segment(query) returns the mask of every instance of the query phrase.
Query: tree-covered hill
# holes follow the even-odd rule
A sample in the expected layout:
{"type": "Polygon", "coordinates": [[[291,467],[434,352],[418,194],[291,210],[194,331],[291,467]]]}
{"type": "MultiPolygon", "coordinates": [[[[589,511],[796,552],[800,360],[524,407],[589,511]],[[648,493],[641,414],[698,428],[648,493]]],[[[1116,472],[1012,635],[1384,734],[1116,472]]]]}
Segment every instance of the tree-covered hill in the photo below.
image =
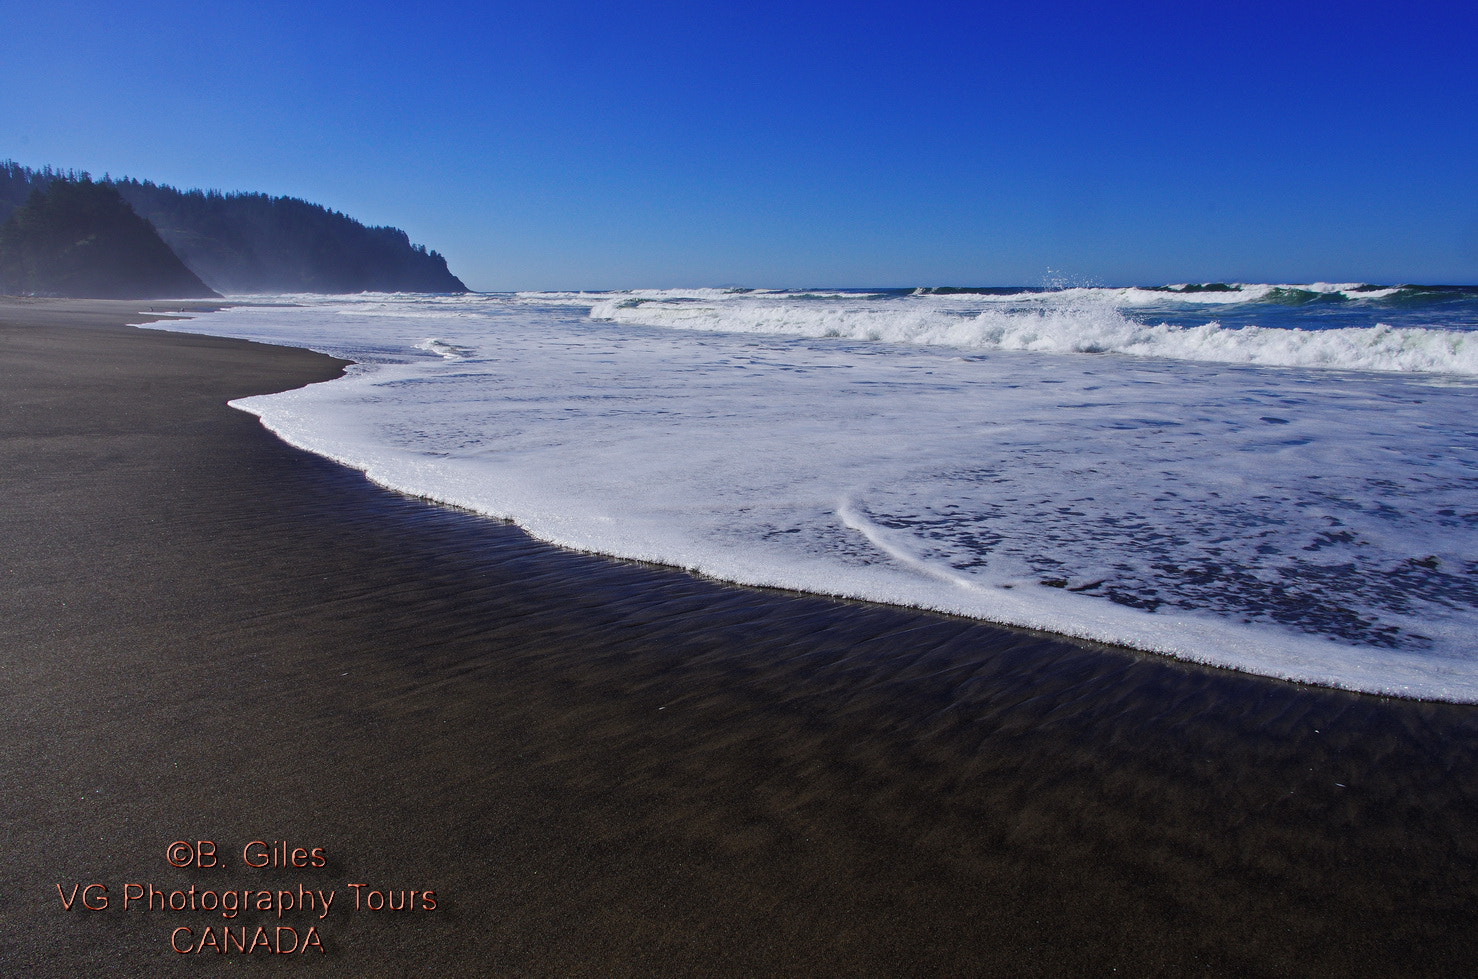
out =
{"type": "Polygon", "coordinates": [[[137,215],[112,186],[84,179],[55,179],[30,191],[25,203],[13,209],[0,228],[0,292],[90,298],[198,298],[218,296],[181,262],[147,221],[137,215]]]}
{"type": "Polygon", "coordinates": [[[444,257],[421,246],[413,246],[405,232],[391,227],[368,227],[345,215],[298,199],[255,193],[186,192],[145,181],[121,180],[114,184],[139,213],[149,219],[180,257],[208,283],[225,293],[467,292],[465,285],[449,271],[444,257]]]}
{"type": "MultiPolygon", "coordinates": [[[[115,188],[139,215],[149,220],[172,250],[208,285],[222,293],[346,293],[367,291],[466,292],[466,286],[449,271],[444,257],[412,243],[403,230],[386,227],[368,227],[346,215],[299,199],[255,193],[223,193],[216,191],[187,191],[134,179],[108,180],[100,182],[115,188]]],[[[30,190],[57,180],[87,176],[0,163],[0,220],[26,200],[30,190]]]]}
{"type": "Polygon", "coordinates": [[[67,177],[75,179],[80,175],[75,173],[65,174],[57,172],[48,167],[39,171],[31,170],[9,161],[0,164],[0,223],[4,222],[15,209],[25,204],[33,190],[49,184],[52,180],[67,177]]]}

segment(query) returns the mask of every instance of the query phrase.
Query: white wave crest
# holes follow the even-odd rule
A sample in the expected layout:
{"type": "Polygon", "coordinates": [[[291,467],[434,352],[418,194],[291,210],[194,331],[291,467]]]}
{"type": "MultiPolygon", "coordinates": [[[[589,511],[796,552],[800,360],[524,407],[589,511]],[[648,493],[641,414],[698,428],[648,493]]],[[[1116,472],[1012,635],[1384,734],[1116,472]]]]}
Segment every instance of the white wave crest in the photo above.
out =
{"type": "Polygon", "coordinates": [[[415,344],[414,348],[438,355],[445,360],[463,360],[473,355],[475,351],[470,347],[454,344],[434,337],[415,344]]]}
{"type": "Polygon", "coordinates": [[[910,297],[885,303],[819,302],[769,296],[749,296],[715,300],[692,296],[646,299],[632,295],[614,296],[592,304],[590,318],[636,325],[717,332],[774,334],[964,348],[968,350],[1112,354],[1281,367],[1478,375],[1478,343],[1470,333],[1419,327],[1348,327],[1316,330],[1251,326],[1231,328],[1214,322],[1195,326],[1141,322],[1121,309],[1123,298],[1104,295],[1122,290],[1092,290],[1100,297],[1091,302],[1056,292],[1028,307],[1017,297],[968,297],[977,308],[961,310],[955,297],[910,297]],[[988,302],[992,298],[1015,298],[1015,306],[988,302]]]}

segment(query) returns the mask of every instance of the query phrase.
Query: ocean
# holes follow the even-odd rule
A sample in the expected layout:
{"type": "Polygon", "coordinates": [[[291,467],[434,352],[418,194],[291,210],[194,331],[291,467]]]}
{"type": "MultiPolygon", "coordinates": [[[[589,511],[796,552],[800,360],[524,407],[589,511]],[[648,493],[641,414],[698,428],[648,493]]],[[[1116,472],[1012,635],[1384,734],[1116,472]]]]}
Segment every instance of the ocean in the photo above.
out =
{"type": "Polygon", "coordinates": [[[507,520],[558,546],[682,568],[726,581],[922,608],[1116,644],[1261,675],[1406,698],[1478,701],[1478,288],[1210,283],[1151,288],[813,290],[716,289],[504,294],[251,297],[251,303],[155,327],[307,347],[357,362],[341,380],[235,403],[290,443],[360,470],[385,487],[507,520]]]}

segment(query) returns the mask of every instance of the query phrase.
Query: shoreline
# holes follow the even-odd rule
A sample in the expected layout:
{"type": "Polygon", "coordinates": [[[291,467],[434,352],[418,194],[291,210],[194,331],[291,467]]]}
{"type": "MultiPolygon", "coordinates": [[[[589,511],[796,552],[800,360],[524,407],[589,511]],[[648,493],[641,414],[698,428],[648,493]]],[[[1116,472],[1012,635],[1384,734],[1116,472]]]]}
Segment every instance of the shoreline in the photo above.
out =
{"type": "MultiPolygon", "coordinates": [[[[923,562],[921,578],[864,577],[797,571],[778,562],[727,562],[696,535],[647,535],[641,540],[603,533],[586,525],[572,534],[564,519],[544,519],[545,501],[476,492],[477,479],[443,477],[434,454],[400,462],[394,448],[341,438],[335,427],[308,423],[325,402],[336,405],[336,393],[348,397],[352,386],[288,396],[282,401],[247,399],[234,405],[256,415],[285,442],[358,470],[381,487],[441,506],[449,506],[512,522],[539,540],[576,552],[647,563],[738,587],[800,593],[978,621],[1051,639],[1140,652],[1271,679],[1382,697],[1478,704],[1478,689],[1470,672],[1442,670],[1445,656],[1463,648],[1419,648],[1429,637],[1414,635],[1415,647],[1403,646],[1396,626],[1338,635],[1318,631],[1317,599],[1265,619],[1258,614],[1274,601],[1261,595],[1263,607],[1242,605],[1244,618],[1237,624],[1236,604],[1203,618],[1199,608],[1171,601],[1173,581],[1163,581],[1166,612],[1147,616],[1135,605],[1134,588],[1126,596],[1097,594],[1076,607],[1053,602],[1076,590],[1044,573],[990,586],[923,562]],[[1397,631],[1397,642],[1375,642],[1391,629],[1397,631]]],[[[915,564],[905,550],[896,554],[844,493],[832,519],[906,567],[915,564]]],[[[216,330],[209,320],[199,330],[214,336],[249,336],[262,342],[301,343],[310,334],[243,324],[216,330]]],[[[327,332],[310,341],[314,348],[339,356],[356,356],[355,338],[327,332]]],[[[1362,613],[1379,622],[1381,605],[1349,613],[1357,625],[1362,613]]],[[[448,454],[455,467],[468,461],[454,449],[448,454]]],[[[1145,608],[1162,603],[1151,586],[1145,608]]],[[[578,513],[582,502],[576,498],[561,512],[578,513]]],[[[361,378],[372,385],[380,363],[361,378]]],[[[1258,565],[1242,568],[1259,578],[1258,565]]],[[[1317,537],[1304,550],[1319,550],[1317,537]]],[[[623,500],[640,510],[642,500],[623,500]]]]}
{"type": "Polygon", "coordinates": [[[1478,904],[1478,711],[1311,687],[926,613],[725,585],[677,571],[560,551],[502,523],[406,498],[284,443],[225,400],[335,376],[343,362],[294,348],[119,327],[123,313],[164,303],[0,303],[0,439],[11,542],[4,610],[5,818],[16,857],[0,874],[0,963],[18,974],[191,974],[210,967],[168,949],[169,927],[206,925],[210,916],[63,912],[51,885],[62,880],[214,885],[223,875],[167,867],[162,850],[172,839],[281,840],[327,850],[328,868],[223,878],[345,888],[350,880],[438,891],[438,910],[404,915],[326,917],[321,974],[1031,974],[1369,975],[1455,972],[1478,964],[1471,917],[1478,904]]]}

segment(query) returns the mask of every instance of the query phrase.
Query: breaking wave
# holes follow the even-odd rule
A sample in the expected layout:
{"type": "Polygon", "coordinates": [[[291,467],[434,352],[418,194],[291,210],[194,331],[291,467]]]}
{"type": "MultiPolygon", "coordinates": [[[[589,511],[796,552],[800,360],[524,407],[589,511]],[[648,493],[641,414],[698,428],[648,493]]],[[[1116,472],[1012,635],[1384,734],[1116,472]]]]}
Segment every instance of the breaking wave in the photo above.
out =
{"type": "Polygon", "coordinates": [[[1210,285],[1123,289],[1069,289],[1052,291],[933,289],[902,294],[691,290],[559,295],[552,301],[589,304],[591,319],[662,328],[954,347],[969,351],[1022,351],[1069,354],[1112,354],[1278,367],[1478,375],[1478,344],[1467,320],[1469,309],[1439,325],[1409,326],[1380,322],[1380,309],[1389,304],[1474,305],[1473,291],[1360,285],[1242,286],[1210,285]],[[1315,317],[1306,307],[1324,302],[1341,306],[1334,319],[1315,317]],[[1339,325],[1354,315],[1370,325],[1339,325]],[[1286,325],[1296,309],[1300,325],[1286,325]]]}

